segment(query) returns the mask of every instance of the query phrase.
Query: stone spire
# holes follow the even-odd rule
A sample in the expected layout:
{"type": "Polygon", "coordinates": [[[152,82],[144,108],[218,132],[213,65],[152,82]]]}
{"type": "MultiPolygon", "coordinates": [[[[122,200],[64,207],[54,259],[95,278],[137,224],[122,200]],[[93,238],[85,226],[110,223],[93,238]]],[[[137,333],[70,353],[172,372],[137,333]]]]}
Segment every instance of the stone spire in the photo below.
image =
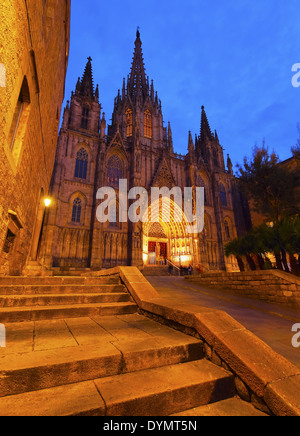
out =
{"type": "Polygon", "coordinates": [[[204,106],[202,106],[201,122],[200,135],[200,140],[210,139],[212,138],[212,134],[211,131],[207,117],[204,106]]]}
{"type": "Polygon", "coordinates": [[[135,47],[132,65],[130,75],[128,79],[127,89],[128,94],[133,102],[135,102],[140,99],[143,103],[149,94],[149,84],[146,77],[143,55],[142,50],[142,43],[140,37],[140,32],[138,28],[136,36],[135,47]]]}
{"type": "Polygon", "coordinates": [[[233,165],[229,155],[228,153],[227,158],[227,163],[228,173],[231,175],[233,175],[233,165]]]}
{"type": "Polygon", "coordinates": [[[191,131],[189,131],[188,147],[188,149],[189,153],[193,154],[195,149],[195,148],[193,140],[191,131]]]}
{"type": "Polygon", "coordinates": [[[81,82],[79,88],[79,84],[77,84],[77,87],[80,95],[85,96],[92,98],[94,98],[94,88],[92,70],[92,63],[91,65],[92,60],[89,56],[81,82]]]}

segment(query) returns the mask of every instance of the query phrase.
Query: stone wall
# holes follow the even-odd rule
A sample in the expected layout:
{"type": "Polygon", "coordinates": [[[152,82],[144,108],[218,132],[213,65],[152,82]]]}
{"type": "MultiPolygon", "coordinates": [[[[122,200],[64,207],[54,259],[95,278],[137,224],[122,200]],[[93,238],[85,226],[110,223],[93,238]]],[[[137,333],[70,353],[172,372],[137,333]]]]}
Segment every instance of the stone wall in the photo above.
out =
{"type": "Polygon", "coordinates": [[[0,36],[0,63],[4,66],[5,76],[5,86],[0,87],[0,274],[20,274],[30,254],[34,233],[38,239],[44,211],[40,211],[44,195],[47,195],[54,162],[58,129],[62,102],[64,97],[64,88],[69,46],[70,0],[62,0],[58,2],[54,0],[2,0],[0,6],[1,31],[0,36]],[[36,220],[39,210],[41,219],[37,227],[36,220]]]}
{"type": "Polygon", "coordinates": [[[239,273],[205,273],[198,276],[194,276],[186,277],[186,280],[194,282],[206,287],[234,291],[234,293],[252,298],[263,300],[272,303],[281,304],[290,307],[300,309],[300,279],[293,275],[278,271],[268,270],[270,271],[259,271],[239,273]]]}

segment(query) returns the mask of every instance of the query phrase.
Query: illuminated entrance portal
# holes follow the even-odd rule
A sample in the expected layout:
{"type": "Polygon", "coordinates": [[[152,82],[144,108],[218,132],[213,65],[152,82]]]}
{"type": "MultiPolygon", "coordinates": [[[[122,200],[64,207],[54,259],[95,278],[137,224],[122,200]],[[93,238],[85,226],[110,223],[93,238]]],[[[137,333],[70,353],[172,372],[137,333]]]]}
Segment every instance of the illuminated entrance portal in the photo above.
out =
{"type": "Polygon", "coordinates": [[[149,221],[143,224],[143,259],[144,265],[165,265],[171,262],[177,266],[188,266],[198,262],[198,240],[194,234],[186,234],[186,228],[188,224],[184,214],[181,209],[174,201],[164,198],[149,206],[147,213],[149,221]],[[159,222],[151,222],[151,214],[159,216],[159,222]]]}

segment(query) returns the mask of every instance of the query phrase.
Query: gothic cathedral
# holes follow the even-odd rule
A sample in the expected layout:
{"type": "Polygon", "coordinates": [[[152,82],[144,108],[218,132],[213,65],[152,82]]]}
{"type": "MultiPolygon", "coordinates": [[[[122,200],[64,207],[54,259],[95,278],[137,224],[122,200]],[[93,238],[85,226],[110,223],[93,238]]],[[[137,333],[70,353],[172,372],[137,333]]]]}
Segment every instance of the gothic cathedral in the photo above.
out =
{"type": "Polygon", "coordinates": [[[106,126],[105,115],[99,102],[99,87],[94,88],[91,59],[89,57],[83,76],[79,78],[76,87],[65,109],[57,147],[56,157],[51,186],[52,205],[45,217],[43,231],[39,249],[39,261],[47,267],[103,269],[121,265],[144,266],[171,263],[177,266],[200,265],[207,270],[225,270],[232,271],[238,269],[235,258],[225,258],[223,245],[243,232],[244,216],[241,197],[236,188],[230,157],[225,168],[223,149],[216,133],[212,133],[203,105],[202,107],[200,135],[193,139],[191,131],[188,136],[188,154],[180,155],[174,151],[171,126],[164,127],[161,104],[152,81],[146,76],[140,34],[138,30],[130,74],[115,99],[111,125],[106,126]],[[167,224],[162,218],[162,211],[159,222],[151,223],[114,222],[100,223],[96,217],[97,202],[96,195],[98,189],[109,185],[118,191],[119,179],[128,179],[128,190],[136,186],[143,187],[149,192],[152,187],[180,187],[183,191],[185,187],[205,187],[205,207],[204,230],[198,234],[186,234],[186,226],[172,219],[167,224]]]}

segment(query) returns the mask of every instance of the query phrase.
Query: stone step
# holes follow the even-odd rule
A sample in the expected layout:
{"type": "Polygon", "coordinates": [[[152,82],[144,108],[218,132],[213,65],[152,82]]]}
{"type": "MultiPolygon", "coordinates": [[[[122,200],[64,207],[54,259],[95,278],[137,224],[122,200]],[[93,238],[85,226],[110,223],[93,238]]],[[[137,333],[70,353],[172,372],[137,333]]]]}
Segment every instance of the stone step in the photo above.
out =
{"type": "Polygon", "coordinates": [[[188,336],[184,339],[176,341],[165,338],[152,338],[140,340],[108,342],[104,337],[100,337],[94,345],[60,348],[58,354],[57,349],[52,350],[38,351],[2,356],[0,360],[0,397],[55,387],[67,384],[80,382],[132,372],[202,359],[204,355],[202,344],[195,339],[188,336]]]}
{"type": "Polygon", "coordinates": [[[34,307],[4,308],[0,308],[0,323],[4,324],[9,323],[42,320],[47,320],[67,318],[89,317],[94,316],[106,316],[126,314],[131,314],[137,312],[137,307],[135,303],[129,302],[119,302],[119,303],[85,304],[81,304],[63,305],[34,307]]]}
{"type": "Polygon", "coordinates": [[[76,415],[121,416],[165,416],[233,397],[235,393],[234,381],[233,376],[229,374],[223,369],[206,360],[190,362],[134,372],[72,384],[15,395],[0,398],[0,416],[72,416],[76,415]]]}
{"type": "Polygon", "coordinates": [[[126,302],[130,301],[130,295],[126,293],[105,293],[95,294],[89,293],[91,294],[74,294],[56,295],[52,294],[34,295],[22,295],[4,296],[0,296],[0,308],[10,308],[34,306],[47,306],[60,305],[83,304],[111,303],[120,302],[126,302]]]}
{"type": "Polygon", "coordinates": [[[142,274],[146,277],[153,276],[170,276],[169,269],[169,267],[167,266],[162,266],[156,265],[158,266],[145,266],[142,271],[141,269],[142,274]]]}
{"type": "Polygon", "coordinates": [[[71,284],[67,284],[65,285],[16,285],[8,286],[6,285],[0,286],[0,296],[7,295],[29,295],[56,294],[60,295],[65,294],[86,294],[90,293],[95,294],[106,293],[104,294],[112,293],[116,293],[125,292],[126,290],[125,286],[121,284],[89,284],[85,285],[71,284]]]}
{"type": "Polygon", "coordinates": [[[121,284],[119,275],[110,275],[112,276],[96,277],[50,277],[40,277],[10,276],[6,276],[0,277],[0,286],[25,285],[35,285],[37,286],[44,285],[94,285],[117,284],[121,284]]]}
{"type": "Polygon", "coordinates": [[[238,417],[264,417],[269,416],[256,409],[253,405],[242,400],[236,397],[228,399],[222,401],[207,405],[181,412],[172,416],[198,416],[205,417],[203,416],[238,417]]]}

